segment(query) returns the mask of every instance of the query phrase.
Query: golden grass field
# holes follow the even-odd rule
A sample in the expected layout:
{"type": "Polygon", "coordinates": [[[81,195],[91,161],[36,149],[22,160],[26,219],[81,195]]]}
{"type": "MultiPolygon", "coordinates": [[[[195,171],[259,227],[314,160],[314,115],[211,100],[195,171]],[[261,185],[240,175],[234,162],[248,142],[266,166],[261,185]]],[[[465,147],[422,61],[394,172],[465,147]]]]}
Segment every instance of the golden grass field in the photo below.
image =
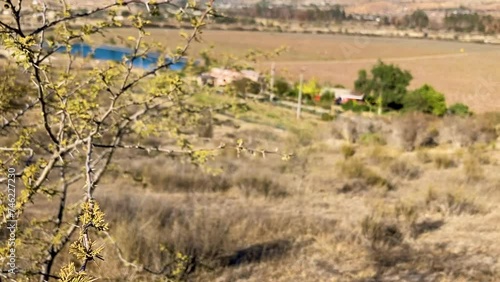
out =
{"type": "MultiPolygon", "coordinates": [[[[158,273],[174,271],[170,263],[177,252],[191,256],[189,276],[179,281],[257,282],[278,281],[289,282],[370,281],[500,281],[500,208],[497,204],[500,200],[500,114],[480,114],[465,118],[456,116],[436,117],[419,114],[390,114],[376,117],[344,113],[331,122],[322,121],[316,116],[305,114],[297,121],[294,111],[248,100],[249,112],[214,113],[211,135],[193,139],[196,148],[214,148],[225,142],[229,146],[206,165],[220,173],[212,174],[167,155],[145,152],[117,151],[116,161],[96,191],[95,197],[102,207],[110,224],[110,234],[120,249],[108,238],[103,238],[105,262],[94,262],[89,272],[105,281],[160,281],[165,275],[152,276],[124,264],[123,260],[146,266],[158,273]],[[295,154],[290,161],[282,161],[279,155],[255,156],[248,154],[237,155],[232,145],[241,138],[249,148],[275,150],[295,154]]],[[[493,46],[414,40],[371,38],[363,45],[354,37],[213,31],[205,31],[203,44],[196,43],[191,50],[193,55],[213,43],[218,53],[229,52],[241,57],[249,47],[271,50],[282,45],[290,45],[290,51],[275,60],[281,74],[294,78],[301,67],[306,67],[307,78],[315,76],[325,82],[351,85],[359,68],[368,67],[380,57],[412,70],[418,84],[427,82],[446,93],[449,101],[465,101],[478,112],[499,109],[494,94],[500,93],[498,84],[486,83],[486,89],[492,93],[489,97],[480,91],[473,97],[481,78],[499,80],[499,49],[493,46]],[[348,56],[343,46],[355,46],[357,51],[348,56]]],[[[193,101],[200,105],[211,106],[235,103],[234,98],[213,93],[204,88],[196,90],[193,101]]],[[[152,30],[152,37],[174,47],[181,42],[175,30],[152,30]]],[[[38,201],[28,216],[34,217],[58,206],[57,196],[38,201]]],[[[168,133],[138,141],[147,146],[169,146],[174,142],[168,133]]],[[[68,193],[68,203],[74,204],[83,194],[79,184],[68,193]]],[[[108,36],[130,36],[131,30],[113,30],[108,36]]],[[[73,258],[65,251],[56,267],[73,258]]],[[[260,66],[264,71],[271,62],[261,62],[260,66]]],[[[110,38],[96,39],[94,43],[107,42],[110,38]]]]}
{"type": "MultiPolygon", "coordinates": [[[[496,99],[500,92],[500,46],[442,41],[333,35],[297,34],[235,31],[204,31],[201,43],[195,43],[189,52],[193,56],[212,45],[217,54],[233,54],[241,57],[250,49],[270,51],[286,45],[289,50],[275,59],[278,74],[298,82],[298,75],[303,67],[306,79],[315,78],[326,84],[342,84],[346,87],[351,88],[359,70],[363,68],[370,68],[379,58],[388,63],[394,63],[411,72],[414,77],[411,87],[418,87],[425,83],[430,84],[446,95],[448,103],[464,102],[477,112],[495,111],[500,109],[500,100],[496,99]]],[[[178,30],[166,29],[151,29],[151,39],[157,40],[174,49],[176,45],[182,43],[178,30]]],[[[108,36],[120,35],[125,38],[130,35],[135,35],[135,31],[124,29],[109,31],[108,36]]],[[[258,67],[263,71],[269,71],[271,62],[261,61],[258,67]]],[[[105,40],[99,37],[98,41],[105,40]]]]}
{"type": "MultiPolygon", "coordinates": [[[[142,159],[138,156],[120,156],[119,165],[126,173],[109,178],[97,194],[114,229],[113,233],[126,258],[139,256],[139,261],[160,270],[165,259],[157,250],[160,243],[197,257],[214,269],[210,270],[200,269],[187,281],[476,281],[498,281],[500,265],[497,260],[500,250],[496,243],[500,238],[498,223],[500,211],[496,203],[500,200],[498,166],[498,143],[469,143],[486,136],[480,130],[489,120],[438,119],[420,115],[373,118],[345,115],[330,124],[309,116],[299,121],[295,120],[293,111],[250,102],[251,111],[236,118],[215,116],[226,125],[215,129],[210,145],[242,138],[252,147],[277,148],[297,154],[289,163],[272,156],[263,159],[244,155],[238,159],[231,150],[217,157],[210,165],[224,169],[221,175],[213,176],[201,173],[192,167],[180,164],[160,155],[152,159],[142,159]],[[405,151],[405,146],[417,145],[433,128],[439,132],[440,147],[432,148],[421,147],[413,151],[405,151]]],[[[147,280],[134,272],[116,272],[121,266],[112,249],[105,252],[109,262],[100,266],[99,273],[105,273],[108,279],[135,281],[147,280]]],[[[222,102],[213,96],[199,96],[199,102],[209,104],[222,102]]]]}

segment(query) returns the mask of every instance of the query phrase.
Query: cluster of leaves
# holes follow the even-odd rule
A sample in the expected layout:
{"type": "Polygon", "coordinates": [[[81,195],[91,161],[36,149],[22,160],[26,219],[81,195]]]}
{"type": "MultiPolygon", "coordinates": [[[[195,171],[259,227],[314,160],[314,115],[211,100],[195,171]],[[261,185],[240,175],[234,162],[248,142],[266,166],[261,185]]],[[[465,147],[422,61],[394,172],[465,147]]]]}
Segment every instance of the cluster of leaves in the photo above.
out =
{"type": "Polygon", "coordinates": [[[432,114],[438,116],[443,116],[447,110],[446,105],[445,98],[443,94],[438,92],[432,87],[426,84],[420,88],[410,92],[403,98],[403,102],[405,110],[410,111],[419,111],[425,113],[432,114]]]}
{"type": "Polygon", "coordinates": [[[381,61],[371,68],[371,75],[364,69],[359,71],[357,79],[354,84],[357,92],[365,94],[368,102],[375,104],[384,110],[388,109],[399,110],[403,108],[403,98],[407,93],[407,89],[413,77],[408,71],[402,70],[398,67],[392,64],[386,64],[381,61]]]}

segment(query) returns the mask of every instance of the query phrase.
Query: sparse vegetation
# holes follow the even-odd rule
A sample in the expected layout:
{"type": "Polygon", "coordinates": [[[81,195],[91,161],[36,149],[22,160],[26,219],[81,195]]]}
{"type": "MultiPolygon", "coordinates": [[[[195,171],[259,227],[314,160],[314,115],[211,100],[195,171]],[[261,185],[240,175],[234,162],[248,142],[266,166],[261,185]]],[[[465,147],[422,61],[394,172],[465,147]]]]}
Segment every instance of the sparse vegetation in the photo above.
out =
{"type": "Polygon", "coordinates": [[[453,115],[461,116],[463,117],[471,115],[471,113],[469,108],[467,105],[460,103],[455,103],[448,108],[449,113],[453,115]]]}
{"type": "Polygon", "coordinates": [[[409,160],[398,160],[391,164],[390,169],[391,173],[404,179],[410,180],[414,180],[419,178],[421,175],[421,169],[417,166],[410,163],[409,160]]]}
{"type": "MultiPolygon", "coordinates": [[[[0,42],[14,52],[15,65],[0,65],[0,157],[0,184],[7,186],[9,167],[16,167],[17,211],[16,274],[8,273],[9,232],[5,216],[0,224],[0,280],[43,281],[162,281],[499,281],[498,249],[490,247],[500,240],[498,176],[500,113],[471,113],[465,104],[455,104],[446,109],[444,95],[448,101],[467,101],[477,109],[474,101],[441,94],[428,84],[415,90],[407,89],[413,75],[403,70],[420,62],[404,57],[417,52],[414,43],[399,46],[398,40],[388,40],[393,49],[380,47],[382,38],[373,38],[370,46],[350,55],[353,63],[338,58],[339,50],[334,36],[298,37],[284,33],[254,35],[211,31],[192,39],[188,57],[196,57],[196,39],[222,38],[227,44],[213,49],[226,55],[221,56],[204,53],[205,65],[176,72],[165,69],[154,71],[155,76],[142,78],[148,71],[127,68],[126,62],[110,64],[72,58],[67,54],[56,54],[53,61],[41,64],[37,58],[51,49],[39,48],[44,35],[23,27],[24,35],[0,25],[0,42]],[[366,104],[350,102],[342,107],[357,112],[383,110],[384,114],[331,112],[315,115],[306,112],[297,120],[295,110],[278,107],[274,103],[257,101],[236,94],[261,91],[264,84],[246,80],[235,81],[222,92],[193,83],[196,74],[214,65],[251,65],[264,71],[268,63],[252,63],[228,52],[249,47],[256,41],[266,47],[285,39],[293,39],[292,53],[276,59],[276,65],[293,58],[291,73],[298,71],[297,62],[308,64],[308,60],[322,60],[329,80],[338,65],[348,77],[357,72],[349,66],[370,65],[366,51],[381,57],[402,57],[401,66],[379,62],[370,73],[361,73],[356,85],[369,96],[366,104]],[[311,38],[305,44],[296,38],[311,38]],[[336,60],[332,67],[326,60],[336,60]]],[[[152,13],[169,12],[166,16],[148,14],[142,4],[116,13],[127,16],[135,28],[108,29],[121,37],[97,36],[93,33],[108,26],[93,23],[82,27],[70,24],[47,30],[55,41],[70,45],[75,36],[101,43],[121,44],[127,37],[143,51],[166,39],[175,43],[177,30],[152,29],[150,36],[146,31],[151,19],[159,24],[173,15],[159,2],[148,4],[152,13]]],[[[466,56],[433,59],[437,49],[456,52],[459,45],[428,42],[421,54],[433,58],[432,67],[442,64],[454,72],[462,60],[475,60],[484,46],[467,46],[473,50],[466,56]]],[[[323,85],[334,85],[312,77],[322,68],[306,70],[304,96],[309,104],[329,108],[335,95],[329,91],[318,97],[323,85]]],[[[299,90],[279,66],[274,92],[284,100],[290,100],[299,90]]],[[[330,13],[311,7],[290,17],[324,17],[320,20],[345,20],[340,6],[331,6],[330,13]]],[[[200,13],[205,6],[189,9],[190,1],[177,1],[184,7],[179,24],[201,24],[200,13]]],[[[286,9],[267,8],[261,0],[261,15],[286,17],[286,9]]],[[[418,10],[410,20],[414,27],[428,27],[423,16],[418,10]]],[[[8,215],[8,195],[0,190],[0,210],[8,215]]],[[[436,73],[422,68],[414,73],[419,82],[436,73]]],[[[93,11],[77,9],[56,13],[56,17],[93,11]]],[[[222,26],[241,19],[214,17],[222,26]]],[[[269,20],[261,25],[287,31],[269,20]]],[[[484,68],[494,66],[495,52],[489,53],[491,63],[484,68]]],[[[450,74],[457,89],[463,82],[450,74]]],[[[247,18],[250,25],[261,19],[247,18]]],[[[109,17],[104,11],[95,18],[109,17]]]]}
{"type": "Polygon", "coordinates": [[[344,144],[343,146],[342,144],[341,151],[343,156],[346,161],[348,159],[355,155],[356,151],[353,145],[349,144],[344,144]]]}

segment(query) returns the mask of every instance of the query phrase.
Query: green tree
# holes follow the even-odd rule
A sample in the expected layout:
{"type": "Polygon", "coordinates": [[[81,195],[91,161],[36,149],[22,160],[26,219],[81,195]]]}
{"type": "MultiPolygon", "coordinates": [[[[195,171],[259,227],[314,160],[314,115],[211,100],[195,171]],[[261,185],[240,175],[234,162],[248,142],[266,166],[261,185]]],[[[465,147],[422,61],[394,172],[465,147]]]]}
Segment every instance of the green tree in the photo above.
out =
{"type": "Polygon", "coordinates": [[[447,109],[444,95],[436,90],[432,87],[426,84],[421,87],[407,94],[403,99],[404,107],[405,111],[419,111],[425,113],[432,114],[438,116],[442,116],[446,113],[447,109]]]}
{"type": "Polygon", "coordinates": [[[236,80],[231,83],[235,90],[238,94],[246,94],[244,93],[258,94],[261,90],[261,85],[258,83],[251,80],[247,78],[241,78],[243,79],[236,80]]]}
{"type": "Polygon", "coordinates": [[[420,28],[418,29],[426,28],[429,24],[429,18],[425,11],[419,9],[415,11],[409,16],[405,17],[408,26],[412,28],[420,28]]]}
{"type": "MultiPolygon", "coordinates": [[[[319,83],[316,79],[312,79],[303,84],[302,92],[304,97],[310,100],[312,100],[314,96],[319,94],[321,91],[321,87],[319,83]]],[[[299,86],[300,85],[296,86],[299,87],[299,86]]]]}
{"type": "Polygon", "coordinates": [[[369,75],[366,70],[360,70],[358,74],[358,79],[355,81],[354,86],[356,91],[365,95],[368,103],[376,104],[379,109],[379,114],[385,110],[400,110],[403,106],[403,98],[407,92],[407,88],[413,77],[408,71],[399,69],[401,68],[392,64],[386,64],[380,61],[374,66],[373,66],[369,75]]]}
{"type": "Polygon", "coordinates": [[[274,83],[274,88],[276,95],[280,96],[284,96],[288,95],[291,90],[291,87],[289,83],[285,79],[281,78],[277,78],[275,82],[274,83]]]}
{"type": "Polygon", "coordinates": [[[453,115],[461,116],[463,117],[468,116],[472,114],[468,106],[462,103],[455,103],[448,108],[448,112],[453,115]]]}

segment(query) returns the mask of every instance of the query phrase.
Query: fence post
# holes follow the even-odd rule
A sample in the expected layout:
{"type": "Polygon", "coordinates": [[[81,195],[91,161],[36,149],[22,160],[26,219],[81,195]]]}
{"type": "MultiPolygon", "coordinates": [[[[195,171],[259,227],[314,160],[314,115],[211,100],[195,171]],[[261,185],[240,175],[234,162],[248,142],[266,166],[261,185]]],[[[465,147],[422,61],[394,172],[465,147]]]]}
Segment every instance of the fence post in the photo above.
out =
{"type": "Polygon", "coordinates": [[[271,73],[270,90],[270,102],[272,102],[274,98],[274,89],[275,71],[275,62],[273,62],[271,68],[271,73]]]}
{"type": "Polygon", "coordinates": [[[300,77],[299,94],[297,104],[297,119],[300,119],[301,113],[302,96],[303,84],[303,70],[301,70],[300,77]]]}

